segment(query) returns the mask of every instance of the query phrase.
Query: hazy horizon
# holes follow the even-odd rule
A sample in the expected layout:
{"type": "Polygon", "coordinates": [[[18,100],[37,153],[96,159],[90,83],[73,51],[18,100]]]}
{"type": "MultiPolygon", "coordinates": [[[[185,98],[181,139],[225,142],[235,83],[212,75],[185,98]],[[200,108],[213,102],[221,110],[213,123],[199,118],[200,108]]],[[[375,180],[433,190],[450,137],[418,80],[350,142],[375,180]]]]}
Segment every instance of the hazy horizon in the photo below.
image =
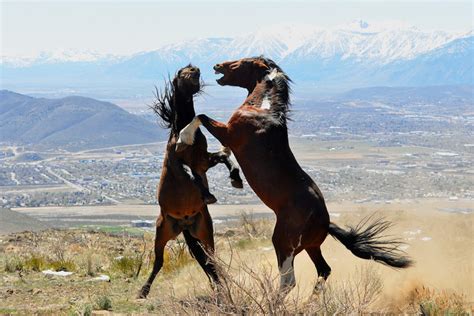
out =
{"type": "Polygon", "coordinates": [[[238,2],[232,1],[224,3],[213,1],[198,2],[180,1],[138,2],[82,1],[50,2],[46,1],[24,2],[9,2],[1,1],[2,31],[1,56],[35,56],[45,51],[72,50],[124,55],[156,49],[167,44],[199,38],[214,37],[235,37],[277,24],[304,24],[326,28],[334,28],[359,20],[367,21],[371,24],[390,23],[398,23],[415,26],[424,31],[438,30],[460,33],[472,30],[472,2],[468,1],[446,2],[432,1],[419,1],[415,2],[395,1],[380,3],[369,1],[342,1],[330,2],[320,1],[312,2],[302,1],[287,3],[276,1],[238,2]]]}

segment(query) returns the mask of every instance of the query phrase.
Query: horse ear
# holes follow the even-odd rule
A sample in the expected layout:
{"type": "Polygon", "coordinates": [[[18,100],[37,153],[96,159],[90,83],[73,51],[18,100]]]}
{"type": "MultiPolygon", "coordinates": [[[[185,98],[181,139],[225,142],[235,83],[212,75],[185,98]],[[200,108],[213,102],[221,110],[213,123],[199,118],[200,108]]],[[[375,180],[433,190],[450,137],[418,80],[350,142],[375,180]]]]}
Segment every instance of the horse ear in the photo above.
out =
{"type": "Polygon", "coordinates": [[[255,66],[260,69],[265,70],[269,70],[269,68],[263,61],[259,60],[254,60],[253,62],[254,66],[255,66]]]}

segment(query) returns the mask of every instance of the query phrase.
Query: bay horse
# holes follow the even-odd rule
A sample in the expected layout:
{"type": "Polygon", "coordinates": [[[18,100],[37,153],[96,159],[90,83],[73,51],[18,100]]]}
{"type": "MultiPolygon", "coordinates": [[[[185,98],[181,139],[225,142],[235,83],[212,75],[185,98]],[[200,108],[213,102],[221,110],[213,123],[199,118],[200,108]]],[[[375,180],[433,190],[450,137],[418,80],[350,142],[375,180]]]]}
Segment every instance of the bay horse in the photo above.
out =
{"type": "Polygon", "coordinates": [[[167,242],[175,238],[182,232],[192,255],[196,259],[211,281],[219,282],[212,259],[208,256],[214,252],[214,244],[212,220],[206,204],[215,202],[215,198],[208,190],[206,171],[218,163],[224,163],[230,171],[231,182],[234,187],[242,188],[242,181],[239,174],[239,170],[230,159],[230,150],[224,149],[215,153],[208,153],[206,138],[202,132],[197,130],[194,145],[176,153],[175,147],[178,137],[178,132],[194,118],[195,114],[193,97],[201,91],[200,72],[199,68],[189,65],[178,71],[172,82],[168,82],[163,93],[156,92],[156,100],[151,107],[156,114],[161,118],[165,126],[170,128],[170,134],[166,149],[157,195],[161,211],[156,223],[156,232],[154,249],[155,259],[152,271],[148,279],[139,292],[138,298],[146,298],[153,282],[163,264],[164,249],[167,242]]]}
{"type": "Polygon", "coordinates": [[[310,176],[300,167],[289,146],[287,123],[290,106],[291,80],[275,62],[262,56],[221,63],[214,66],[215,74],[223,74],[216,82],[223,86],[237,86],[248,90],[248,95],[243,104],[234,111],[227,124],[216,121],[203,114],[198,115],[181,131],[177,144],[177,150],[182,150],[195,141],[195,134],[201,124],[224,146],[229,147],[234,154],[249,184],[258,196],[277,216],[272,240],[276,253],[281,278],[280,289],[286,294],[296,285],[293,265],[295,256],[305,249],[315,265],[318,275],[315,291],[321,289],[330,274],[331,269],[322,255],[320,247],[329,233],[339,241],[357,257],[374,260],[395,268],[407,268],[413,262],[398,249],[400,242],[396,239],[388,239],[381,235],[392,224],[381,219],[373,220],[369,218],[364,220],[357,226],[344,229],[331,222],[322,193],[310,176]]]}

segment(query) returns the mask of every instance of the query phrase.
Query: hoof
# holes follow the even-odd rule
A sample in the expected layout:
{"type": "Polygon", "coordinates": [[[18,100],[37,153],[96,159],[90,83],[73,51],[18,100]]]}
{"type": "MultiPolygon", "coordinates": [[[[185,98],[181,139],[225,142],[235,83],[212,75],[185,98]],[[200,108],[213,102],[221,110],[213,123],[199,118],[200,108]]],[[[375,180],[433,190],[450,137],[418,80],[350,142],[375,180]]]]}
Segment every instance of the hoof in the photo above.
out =
{"type": "Polygon", "coordinates": [[[209,195],[205,195],[207,196],[203,197],[203,200],[206,205],[213,204],[217,202],[217,200],[215,196],[209,193],[209,195]]]}
{"type": "Polygon", "coordinates": [[[233,179],[231,179],[231,185],[235,188],[242,189],[243,187],[243,183],[241,179],[237,180],[233,179]]]}
{"type": "Polygon", "coordinates": [[[243,182],[241,178],[239,173],[239,169],[235,168],[237,169],[234,169],[230,172],[231,184],[234,188],[237,188],[242,189],[243,187],[243,182]]]}
{"type": "Polygon", "coordinates": [[[325,286],[325,282],[326,282],[324,278],[322,277],[318,277],[315,287],[313,290],[313,294],[318,294],[322,292],[324,290],[325,286]]]}
{"type": "Polygon", "coordinates": [[[150,289],[149,287],[145,286],[143,287],[142,287],[137,296],[136,299],[146,299],[149,293],[150,289]]]}

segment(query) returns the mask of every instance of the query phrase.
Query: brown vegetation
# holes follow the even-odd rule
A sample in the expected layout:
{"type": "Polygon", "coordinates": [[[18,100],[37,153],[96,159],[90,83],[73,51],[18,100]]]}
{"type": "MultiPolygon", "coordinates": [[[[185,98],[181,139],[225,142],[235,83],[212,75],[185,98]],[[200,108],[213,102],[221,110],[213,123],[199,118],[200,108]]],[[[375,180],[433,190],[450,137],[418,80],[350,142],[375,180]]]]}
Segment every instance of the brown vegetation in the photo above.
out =
{"type": "MultiPolygon", "coordinates": [[[[191,257],[181,239],[172,242],[166,250],[164,269],[152,289],[148,300],[135,300],[136,294],[151,268],[153,240],[152,234],[132,235],[125,230],[113,234],[82,229],[66,230],[51,230],[35,233],[27,232],[0,237],[0,314],[44,314],[89,315],[95,310],[108,310],[119,313],[147,314],[206,313],[292,314],[296,313],[313,314],[362,314],[374,312],[389,313],[408,313],[433,315],[447,313],[455,314],[470,313],[469,296],[457,290],[438,289],[423,280],[393,287],[393,280],[389,276],[400,273],[369,262],[357,261],[347,254],[351,261],[341,258],[350,269],[343,270],[332,252],[328,258],[336,263],[336,272],[320,293],[313,294],[304,287],[304,282],[283,299],[278,292],[279,277],[271,244],[272,220],[256,220],[249,214],[242,214],[240,222],[234,227],[227,227],[216,231],[217,261],[223,284],[216,292],[212,290],[205,275],[191,257]],[[39,272],[46,269],[74,271],[70,277],[46,276],[39,272]],[[111,282],[93,280],[103,274],[110,276],[111,282]]],[[[316,274],[315,268],[296,262],[297,278],[303,274],[308,283],[314,285],[316,274]]],[[[337,247],[337,243],[330,241],[329,247],[337,247]]],[[[341,254],[346,250],[340,245],[341,254]]]]}

